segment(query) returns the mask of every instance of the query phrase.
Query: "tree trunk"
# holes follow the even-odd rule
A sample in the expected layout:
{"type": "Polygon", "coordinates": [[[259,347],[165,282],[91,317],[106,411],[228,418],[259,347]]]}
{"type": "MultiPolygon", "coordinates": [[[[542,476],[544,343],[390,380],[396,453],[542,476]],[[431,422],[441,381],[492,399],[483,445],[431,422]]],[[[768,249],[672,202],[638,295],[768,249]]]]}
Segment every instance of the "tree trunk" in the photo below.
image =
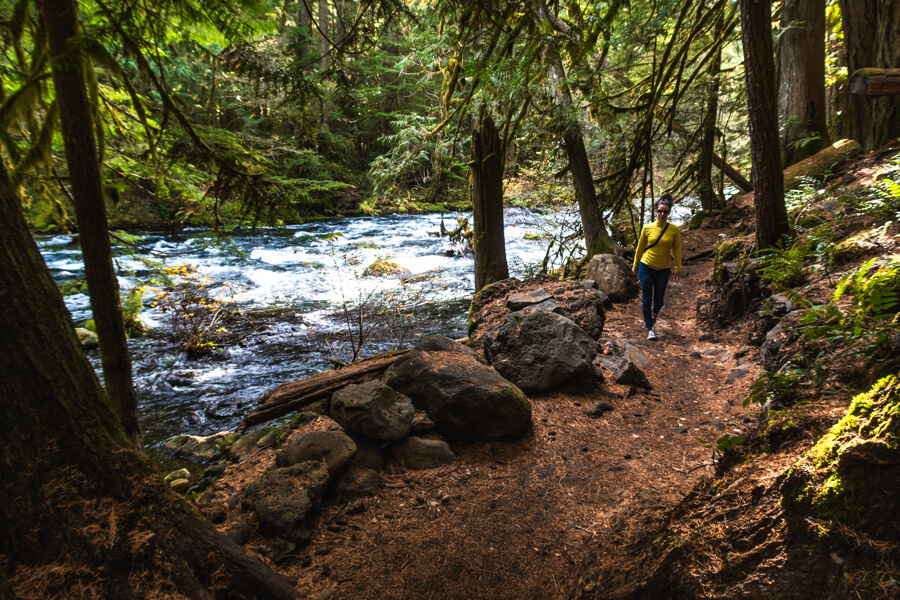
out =
{"type": "Polygon", "coordinates": [[[825,76],[825,0],[791,0],[783,3],[781,25],[783,32],[780,38],[778,52],[778,101],[782,165],[786,167],[812,155],[830,144],[826,121],[825,76]]]}
{"type": "Polygon", "coordinates": [[[100,345],[101,359],[107,394],[133,444],[138,449],[142,448],[140,428],[137,415],[137,401],[132,380],[132,370],[119,294],[118,283],[113,265],[99,159],[92,122],[92,110],[86,87],[86,73],[80,48],[75,42],[80,32],[76,0],[42,0],[41,5],[52,57],[52,71],[71,186],[91,305],[100,345]]]}
{"type": "Polygon", "coordinates": [[[784,199],[783,173],[780,164],[777,118],[775,74],[771,22],[771,0],[740,0],[747,101],[753,171],[752,180],[755,194],[756,232],[757,249],[761,249],[776,245],[790,231],[784,199]]]}
{"type": "MultiPolygon", "coordinates": [[[[840,0],[847,60],[848,77],[863,68],[900,68],[900,37],[897,33],[900,28],[900,4],[895,0],[840,0]]],[[[851,94],[849,99],[850,109],[850,133],[868,151],[879,148],[892,138],[900,135],[900,97],[895,96],[875,97],[865,95],[851,94]]]]}
{"type": "Polygon", "coordinates": [[[308,7],[307,1],[298,2],[297,13],[297,27],[296,51],[298,62],[304,73],[308,73],[312,69],[311,58],[311,40],[313,39],[311,26],[312,20],[308,7]]]}
{"type": "MultiPolygon", "coordinates": [[[[0,353],[0,503],[0,563],[16,592],[32,594],[36,578],[46,584],[47,597],[69,597],[71,590],[91,590],[96,596],[115,600],[135,598],[149,590],[177,590],[182,597],[199,600],[215,598],[266,598],[274,600],[299,598],[291,580],[270,570],[264,563],[215,530],[191,506],[165,489],[157,472],[141,453],[134,451],[75,335],[73,322],[32,237],[5,168],[0,161],[0,345],[6,350],[0,353]]],[[[8,590],[0,576],[0,594],[8,590]]]]}
{"type": "MultiPolygon", "coordinates": [[[[701,148],[698,178],[699,182],[698,190],[702,209],[707,212],[719,208],[722,203],[721,199],[717,197],[713,184],[712,171],[715,142],[717,128],[716,127],[718,110],[719,74],[721,67],[721,49],[719,49],[711,62],[707,84],[707,97],[706,108],[701,126],[702,130],[701,148]]],[[[718,41],[724,27],[724,14],[721,10],[716,20],[713,38],[718,41]]]]}
{"type": "MultiPolygon", "coordinates": [[[[593,182],[593,176],[584,143],[581,129],[576,116],[572,114],[574,105],[562,61],[554,42],[545,40],[544,54],[548,69],[550,83],[556,95],[562,119],[565,124],[564,141],[583,227],[588,261],[595,254],[612,252],[613,244],[612,238],[607,230],[600,211],[593,182]]],[[[538,30],[552,30],[550,12],[544,0],[534,0],[532,10],[538,30]]]]}
{"type": "Polygon", "coordinates": [[[329,13],[328,0],[319,0],[318,7],[318,24],[320,36],[319,38],[320,64],[320,70],[324,72],[328,70],[330,66],[330,57],[329,53],[330,49],[329,34],[329,13]]]}
{"type": "Polygon", "coordinates": [[[473,245],[475,257],[475,293],[489,284],[509,277],[505,246],[503,215],[502,168],[501,142],[499,134],[491,117],[483,117],[473,132],[472,153],[473,157],[471,165],[472,174],[473,236],[473,245]]]}

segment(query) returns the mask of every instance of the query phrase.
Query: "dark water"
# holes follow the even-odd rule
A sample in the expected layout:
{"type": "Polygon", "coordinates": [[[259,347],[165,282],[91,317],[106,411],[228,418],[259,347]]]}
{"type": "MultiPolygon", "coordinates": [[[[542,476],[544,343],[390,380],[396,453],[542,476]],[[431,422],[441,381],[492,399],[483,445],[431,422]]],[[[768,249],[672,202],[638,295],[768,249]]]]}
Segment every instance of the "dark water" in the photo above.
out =
{"type": "MultiPolygon", "coordinates": [[[[377,296],[382,304],[403,304],[414,328],[398,327],[413,339],[403,344],[404,348],[423,335],[438,333],[457,338],[465,336],[467,309],[474,289],[473,256],[454,254],[449,239],[428,235],[439,230],[441,215],[397,216],[335,219],[296,226],[230,234],[227,244],[212,244],[201,230],[185,232],[181,241],[169,240],[154,232],[144,233],[138,257],[119,250],[116,262],[123,295],[137,285],[147,285],[154,274],[146,259],[163,262],[170,266],[187,263],[212,280],[215,293],[226,299],[233,299],[247,315],[257,315],[252,324],[260,330],[208,358],[190,360],[177,350],[168,318],[150,305],[154,292],[146,292],[142,318],[148,333],[130,340],[141,422],[150,450],[176,434],[207,434],[233,429],[256,404],[255,400],[276,385],[333,367],[332,359],[347,360],[346,329],[340,321],[341,306],[377,296]],[[417,280],[401,286],[399,277],[363,277],[363,269],[380,257],[405,267],[417,280]]],[[[522,277],[544,258],[545,241],[525,239],[525,235],[551,230],[554,226],[541,216],[518,208],[506,211],[507,254],[512,275],[522,277]]],[[[37,240],[57,282],[83,277],[80,249],[69,236],[53,236],[37,240]]],[[[65,300],[78,326],[90,318],[89,300],[85,294],[70,295],[65,300]]],[[[397,337],[383,332],[364,345],[363,356],[392,349],[397,337]]],[[[444,215],[445,225],[453,229],[458,215],[444,215]]],[[[92,360],[99,373],[99,357],[92,355],[92,360]]]]}

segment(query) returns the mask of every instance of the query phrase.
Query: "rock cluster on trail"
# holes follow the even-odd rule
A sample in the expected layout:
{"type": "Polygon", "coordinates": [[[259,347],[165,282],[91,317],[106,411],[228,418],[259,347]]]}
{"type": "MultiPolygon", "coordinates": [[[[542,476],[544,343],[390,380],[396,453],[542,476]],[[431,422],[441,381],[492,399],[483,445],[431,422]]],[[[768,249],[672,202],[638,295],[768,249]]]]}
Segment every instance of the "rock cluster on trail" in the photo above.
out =
{"type": "Polygon", "coordinates": [[[481,364],[461,344],[459,349],[427,351],[416,348],[397,360],[384,374],[382,382],[410,398],[416,407],[424,410],[435,423],[435,431],[451,441],[487,441],[518,438],[525,434],[531,423],[531,405],[522,391],[492,368],[481,364]]]}
{"type": "MultiPolygon", "coordinates": [[[[275,467],[241,491],[241,508],[255,515],[263,532],[296,544],[308,541],[310,520],[326,496],[352,498],[377,493],[381,472],[387,459],[404,468],[418,470],[435,468],[457,460],[447,441],[493,441],[522,437],[531,427],[532,407],[524,392],[480,361],[474,350],[443,336],[428,336],[409,352],[396,359],[381,379],[347,385],[333,393],[329,407],[333,423],[327,431],[298,432],[287,438],[286,432],[274,427],[251,432],[229,447],[246,458],[262,447],[275,448],[275,467]],[[286,437],[286,443],[277,450],[280,438],[286,437]],[[267,439],[273,440],[270,445],[260,446],[267,439]]],[[[191,483],[176,472],[172,478],[183,487],[191,483]]]]}

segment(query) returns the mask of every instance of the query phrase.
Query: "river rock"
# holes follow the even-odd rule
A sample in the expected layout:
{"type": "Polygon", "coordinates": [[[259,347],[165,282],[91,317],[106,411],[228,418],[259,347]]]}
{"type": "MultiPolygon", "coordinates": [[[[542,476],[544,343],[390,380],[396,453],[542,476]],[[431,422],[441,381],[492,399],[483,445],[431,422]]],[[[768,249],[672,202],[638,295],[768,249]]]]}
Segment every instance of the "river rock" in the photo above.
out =
{"type": "Polygon", "coordinates": [[[410,437],[391,447],[390,452],[393,459],[409,469],[416,470],[424,470],[436,468],[454,461],[456,457],[446,442],[438,439],[426,439],[415,437],[410,437]]]}
{"type": "Polygon", "coordinates": [[[402,276],[407,276],[411,274],[409,270],[396,263],[386,260],[388,259],[381,258],[369,265],[363,272],[363,276],[389,276],[393,275],[402,276]]]}
{"type": "Polygon", "coordinates": [[[577,374],[589,371],[592,360],[597,354],[597,345],[592,338],[572,321],[557,314],[545,312],[519,313],[509,314],[500,327],[484,337],[484,350],[489,363],[503,376],[528,393],[541,391],[562,383],[577,374]]]}
{"type": "Polygon", "coordinates": [[[176,436],[166,442],[165,447],[174,451],[179,455],[209,460],[218,459],[224,456],[232,445],[239,437],[238,433],[224,431],[208,436],[182,435],[176,436]]]}
{"type": "Polygon", "coordinates": [[[602,359],[603,367],[612,372],[615,382],[622,385],[629,385],[646,389],[651,390],[652,386],[641,369],[626,358],[622,358],[609,356],[604,356],[602,359]]]}
{"type": "Polygon", "coordinates": [[[357,450],[356,445],[348,435],[341,431],[317,431],[296,435],[276,454],[276,466],[283,468],[307,461],[325,462],[329,472],[333,475],[344,469],[351,461],[357,450]]]}
{"type": "Polygon", "coordinates": [[[598,254],[593,256],[586,271],[586,278],[595,281],[598,289],[606,294],[612,302],[625,302],[637,296],[640,291],[639,286],[629,264],[624,260],[611,254],[598,254]]]}
{"type": "Polygon", "coordinates": [[[530,306],[544,302],[553,298],[551,294],[547,293],[545,289],[541,288],[514,293],[509,295],[506,300],[506,307],[511,311],[518,311],[530,306]]]}
{"type": "Polygon", "coordinates": [[[191,480],[184,478],[172,480],[169,484],[169,488],[176,493],[181,494],[186,493],[191,486],[191,480]]]}
{"type": "Polygon", "coordinates": [[[255,512],[262,532],[298,544],[308,542],[310,534],[307,527],[315,511],[319,505],[329,478],[329,470],[319,461],[302,462],[283,468],[270,470],[246,487],[241,498],[242,508],[255,512]]]}
{"type": "Polygon", "coordinates": [[[245,460],[259,449],[257,445],[260,440],[276,430],[276,426],[268,426],[260,429],[248,432],[240,437],[240,439],[233,443],[229,452],[229,455],[232,460],[239,463],[245,460]]]}
{"type": "Polygon", "coordinates": [[[415,410],[409,398],[397,392],[378,380],[374,380],[360,384],[349,385],[332,394],[330,414],[332,418],[349,432],[358,433],[377,441],[392,441],[401,439],[409,434],[415,410]]]}
{"type": "Polygon", "coordinates": [[[75,330],[80,343],[85,350],[90,350],[99,347],[99,339],[96,333],[84,328],[76,328],[75,330]]]}
{"type": "Polygon", "coordinates": [[[395,361],[384,375],[382,382],[411,399],[416,407],[426,411],[435,424],[435,430],[449,440],[487,441],[522,437],[528,430],[531,422],[531,404],[520,389],[502,377],[494,370],[466,354],[455,352],[430,352],[414,349],[395,361]]]}
{"type": "Polygon", "coordinates": [[[164,482],[169,483],[176,480],[181,479],[190,479],[191,475],[190,471],[184,467],[180,469],[176,470],[169,473],[164,477],[164,482]]]}

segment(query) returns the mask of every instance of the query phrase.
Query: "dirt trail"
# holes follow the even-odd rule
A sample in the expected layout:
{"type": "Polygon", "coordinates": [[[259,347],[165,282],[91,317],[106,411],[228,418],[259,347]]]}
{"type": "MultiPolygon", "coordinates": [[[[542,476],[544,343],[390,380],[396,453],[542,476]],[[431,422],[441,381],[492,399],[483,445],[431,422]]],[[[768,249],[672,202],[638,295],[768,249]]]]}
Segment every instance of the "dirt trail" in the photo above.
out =
{"type": "MultiPolygon", "coordinates": [[[[698,440],[713,442],[727,431],[736,434],[751,423],[741,403],[757,371],[756,352],[742,346],[737,333],[719,332],[713,340],[699,341],[705,332],[695,319],[697,300],[706,294],[703,283],[711,271],[712,259],[687,260],[681,282],[671,281],[658,326],[659,341],[646,341],[638,298],[608,311],[603,342],[628,342],[632,358],[641,365],[654,389],[646,393],[607,381],[583,380],[533,397],[533,433],[519,442],[480,444],[457,448],[460,460],[436,470],[386,473],[379,496],[327,508],[315,526],[309,546],[286,552],[276,540],[257,538],[247,545],[272,561],[278,570],[300,577],[299,589],[310,598],[452,600],[562,598],[599,538],[628,531],[625,521],[654,522],[679,503],[702,475],[712,475],[712,449],[698,440]],[[615,409],[598,418],[581,411],[599,401],[609,402],[615,409]],[[748,351],[741,369],[748,373],[729,382],[739,363],[740,350],[748,351]]],[[[273,462],[271,451],[230,469],[225,481],[235,490],[273,462]]],[[[711,248],[723,230],[703,229],[683,235],[686,258],[711,248]]],[[[326,428],[330,421],[324,417],[312,427],[326,428]]]]}

